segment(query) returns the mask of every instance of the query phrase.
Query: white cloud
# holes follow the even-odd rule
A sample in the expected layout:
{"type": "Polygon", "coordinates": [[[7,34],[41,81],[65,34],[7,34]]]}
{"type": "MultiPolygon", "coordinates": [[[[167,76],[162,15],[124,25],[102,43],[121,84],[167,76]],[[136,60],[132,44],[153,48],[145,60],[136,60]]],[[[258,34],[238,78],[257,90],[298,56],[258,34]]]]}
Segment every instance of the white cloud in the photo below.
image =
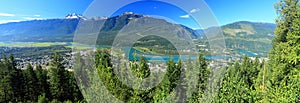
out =
{"type": "Polygon", "coordinates": [[[189,17],[193,14],[191,13],[195,13],[201,10],[198,8],[194,8],[196,9],[191,9],[189,13],[185,15],[180,16],[180,18],[191,18],[189,17]]]}
{"type": "Polygon", "coordinates": [[[190,18],[190,15],[188,14],[186,15],[179,16],[181,17],[179,18],[190,18]]]}
{"type": "Polygon", "coordinates": [[[38,17],[42,16],[38,14],[32,16],[38,17]]]}
{"type": "Polygon", "coordinates": [[[195,13],[201,10],[198,8],[194,8],[196,9],[193,9],[189,12],[191,13],[195,13]]]}
{"type": "Polygon", "coordinates": [[[3,24],[11,22],[20,22],[22,20],[0,20],[0,24],[3,24]]]}
{"type": "Polygon", "coordinates": [[[29,20],[42,20],[44,18],[40,18],[30,17],[24,17],[24,19],[29,20]]]}
{"type": "Polygon", "coordinates": [[[5,13],[1,13],[0,11],[0,16],[8,17],[12,17],[16,15],[13,14],[5,13]]]}

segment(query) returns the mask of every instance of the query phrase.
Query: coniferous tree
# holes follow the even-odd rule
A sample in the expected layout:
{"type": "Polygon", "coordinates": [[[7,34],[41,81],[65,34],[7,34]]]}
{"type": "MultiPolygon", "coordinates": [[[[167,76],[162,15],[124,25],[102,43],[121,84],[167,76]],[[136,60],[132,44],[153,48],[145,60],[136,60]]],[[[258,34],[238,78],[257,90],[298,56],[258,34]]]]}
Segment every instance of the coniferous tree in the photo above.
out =
{"type": "Polygon", "coordinates": [[[271,94],[273,95],[268,95],[266,100],[271,101],[275,100],[281,102],[299,102],[299,96],[291,96],[296,92],[291,91],[298,91],[300,87],[298,86],[294,86],[294,80],[297,80],[298,76],[294,76],[299,74],[300,60],[300,43],[299,39],[300,29],[300,7],[299,0],[281,0],[276,6],[278,17],[276,21],[277,26],[275,30],[275,37],[272,43],[273,44],[273,48],[270,53],[269,58],[270,59],[269,63],[269,67],[267,71],[270,71],[270,81],[269,79],[271,85],[269,85],[268,90],[266,94],[271,94]]]}
{"type": "Polygon", "coordinates": [[[0,98],[1,99],[0,102],[7,102],[11,101],[12,97],[12,93],[13,93],[10,81],[10,72],[6,64],[7,64],[7,59],[5,55],[3,55],[3,57],[4,61],[1,61],[0,66],[0,81],[1,79],[0,88],[1,92],[0,90],[1,95],[0,98]]]}
{"type": "Polygon", "coordinates": [[[232,66],[228,67],[223,80],[221,84],[219,92],[215,100],[215,102],[255,102],[259,100],[258,97],[259,97],[256,86],[258,75],[257,75],[260,69],[261,71],[261,63],[259,63],[258,59],[252,60],[248,57],[244,56],[241,63],[237,62],[232,66]]]}
{"type": "Polygon", "coordinates": [[[36,88],[39,93],[37,94],[41,95],[43,94],[47,97],[51,96],[49,95],[50,93],[49,88],[50,90],[49,85],[47,81],[48,77],[47,76],[47,70],[44,70],[41,65],[37,65],[39,66],[36,66],[36,75],[38,80],[37,85],[38,88],[36,88]]]}
{"type": "Polygon", "coordinates": [[[26,90],[26,95],[23,96],[26,96],[26,100],[29,101],[37,101],[37,97],[39,96],[38,91],[35,89],[38,89],[38,81],[35,71],[34,72],[32,65],[31,67],[31,63],[30,65],[28,62],[27,67],[25,71],[25,75],[26,85],[25,84],[26,90]]]}
{"type": "Polygon", "coordinates": [[[187,91],[185,95],[190,98],[187,98],[189,102],[192,102],[193,101],[192,96],[193,94],[194,96],[194,92],[196,88],[196,85],[194,85],[198,83],[193,83],[195,82],[191,80],[197,80],[198,78],[198,77],[194,75],[196,75],[200,72],[196,70],[195,69],[192,62],[195,62],[193,61],[189,58],[186,62],[186,64],[185,69],[186,67],[185,74],[184,73],[185,77],[183,80],[184,80],[183,85],[185,85],[185,87],[186,91],[187,91]]]}
{"type": "Polygon", "coordinates": [[[180,77],[174,77],[178,75],[177,73],[179,72],[176,67],[176,63],[175,63],[173,58],[171,58],[167,63],[167,68],[165,76],[169,79],[170,83],[170,86],[168,91],[170,92],[174,90],[173,89],[177,86],[177,83],[179,79],[178,78],[180,77]]]}
{"type": "Polygon", "coordinates": [[[206,89],[208,81],[209,75],[210,77],[210,72],[211,72],[209,68],[208,69],[208,64],[206,59],[205,58],[203,53],[200,53],[196,61],[195,62],[196,64],[194,68],[198,69],[199,73],[198,72],[198,77],[196,78],[198,78],[197,82],[196,87],[192,94],[192,98],[189,99],[189,102],[199,102],[203,101],[201,100],[203,93],[204,95],[204,90],[206,89]]]}
{"type": "Polygon", "coordinates": [[[24,88],[25,86],[23,72],[22,70],[16,68],[16,64],[15,59],[13,54],[10,54],[9,59],[6,65],[7,65],[8,68],[10,73],[10,77],[11,85],[13,94],[12,98],[14,99],[12,101],[16,102],[24,100],[24,98],[23,98],[25,94],[25,88],[24,88]]]}
{"type": "Polygon", "coordinates": [[[138,77],[143,78],[143,79],[148,77],[150,74],[150,70],[148,65],[145,59],[146,58],[142,56],[141,55],[140,60],[139,66],[137,71],[138,73],[138,77]]]}
{"type": "Polygon", "coordinates": [[[63,98],[67,95],[65,93],[66,91],[66,84],[68,83],[66,73],[67,72],[63,66],[61,62],[62,62],[62,59],[58,53],[56,52],[54,56],[53,61],[51,63],[51,67],[48,74],[49,78],[51,94],[52,99],[56,99],[60,101],[66,100],[63,98]]]}
{"type": "Polygon", "coordinates": [[[270,53],[270,68],[274,71],[272,74],[272,83],[275,87],[275,85],[279,86],[281,81],[288,81],[287,75],[289,75],[293,68],[294,68],[298,65],[299,57],[300,54],[296,52],[299,50],[299,43],[297,43],[299,34],[299,16],[299,1],[297,0],[281,0],[276,6],[278,17],[276,21],[277,26],[275,30],[275,37],[272,43],[273,44],[273,48],[270,53]]]}

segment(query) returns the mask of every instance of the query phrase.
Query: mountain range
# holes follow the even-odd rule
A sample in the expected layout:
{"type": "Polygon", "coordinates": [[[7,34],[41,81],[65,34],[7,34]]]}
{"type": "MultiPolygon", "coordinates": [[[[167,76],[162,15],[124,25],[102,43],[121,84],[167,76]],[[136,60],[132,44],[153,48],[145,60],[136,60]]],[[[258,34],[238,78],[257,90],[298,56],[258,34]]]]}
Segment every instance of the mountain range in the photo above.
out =
{"type": "MultiPolygon", "coordinates": [[[[120,30],[122,30],[124,26],[128,25],[129,22],[133,20],[140,20],[140,23],[144,23],[146,21],[151,25],[156,26],[154,25],[165,27],[164,30],[168,29],[167,32],[173,32],[172,30],[176,28],[177,30],[177,36],[181,37],[185,35],[189,35],[194,39],[202,39],[206,37],[203,32],[204,30],[194,30],[186,26],[178,24],[174,24],[162,19],[131,13],[125,13],[118,16],[110,17],[99,17],[87,18],[81,15],[73,13],[66,16],[65,18],[59,19],[36,20],[4,24],[0,24],[0,42],[72,42],[75,31],[79,22],[84,21],[89,22],[86,26],[88,29],[91,24],[95,25],[99,25],[104,22],[104,25],[99,35],[97,43],[103,45],[111,45],[114,38],[120,30]]],[[[226,46],[229,48],[244,48],[247,50],[256,52],[261,53],[267,53],[271,46],[271,42],[274,36],[274,30],[276,27],[276,25],[271,23],[263,23],[255,22],[241,21],[221,26],[226,42],[226,46]]],[[[157,30],[150,33],[158,34],[161,31],[157,30]]],[[[210,29],[212,30],[215,28],[207,28],[206,30],[210,29]]]]}

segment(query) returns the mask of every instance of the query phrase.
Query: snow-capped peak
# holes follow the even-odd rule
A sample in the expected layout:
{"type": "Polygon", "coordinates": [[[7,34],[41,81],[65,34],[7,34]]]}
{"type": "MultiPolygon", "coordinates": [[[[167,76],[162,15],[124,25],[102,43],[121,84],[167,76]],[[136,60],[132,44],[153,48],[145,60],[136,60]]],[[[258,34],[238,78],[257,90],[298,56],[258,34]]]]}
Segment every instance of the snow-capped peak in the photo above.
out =
{"type": "Polygon", "coordinates": [[[86,18],[84,16],[76,14],[77,13],[71,13],[73,14],[68,14],[68,15],[64,17],[67,19],[82,19],[86,20],[86,18]]]}

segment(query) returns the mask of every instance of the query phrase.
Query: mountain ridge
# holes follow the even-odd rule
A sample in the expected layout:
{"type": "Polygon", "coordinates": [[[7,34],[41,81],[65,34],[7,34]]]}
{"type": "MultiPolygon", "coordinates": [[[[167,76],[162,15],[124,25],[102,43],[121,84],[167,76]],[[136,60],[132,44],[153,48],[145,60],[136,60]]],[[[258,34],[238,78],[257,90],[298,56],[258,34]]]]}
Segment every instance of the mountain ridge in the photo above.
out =
{"type": "MultiPolygon", "coordinates": [[[[12,39],[18,35],[26,31],[24,31],[17,33],[9,33],[10,31],[8,30],[13,29],[16,27],[19,27],[23,25],[21,24],[40,23],[41,23],[49,21],[59,22],[64,22],[64,20],[67,24],[68,25],[72,26],[70,27],[66,27],[69,28],[66,33],[62,33],[65,35],[69,35],[75,31],[77,25],[80,20],[81,19],[75,18],[71,18],[73,19],[68,18],[70,19],[52,19],[34,20],[27,21],[15,22],[6,23],[4,24],[0,24],[0,37],[6,36],[12,34],[18,34],[15,36],[10,38],[12,38],[12,39]],[[8,33],[10,34],[7,34],[8,33]]],[[[249,23],[256,24],[269,25],[273,27],[274,29],[276,26],[276,24],[270,23],[253,22],[247,21],[238,21],[236,22],[235,22],[221,26],[221,27],[223,30],[226,29],[228,25],[234,25],[238,23],[249,23]]],[[[185,28],[190,30],[188,31],[199,31],[197,32],[193,32],[193,34],[195,37],[199,37],[202,33],[203,35],[203,31],[204,31],[215,27],[211,27],[206,29],[192,29],[186,26],[183,25],[181,26],[185,28]]],[[[103,20],[109,19],[106,17],[92,17],[94,18],[86,19],[87,20],[96,20],[94,21],[103,20]]],[[[9,40],[9,38],[3,37],[7,39],[0,39],[0,41],[14,41],[19,42],[18,40],[9,40]]],[[[25,42],[27,41],[25,40],[20,40],[20,42],[25,42]]],[[[58,27],[59,26],[61,26],[61,23],[59,23],[58,27]]],[[[223,32],[224,36],[225,35],[227,34],[223,32]]],[[[31,41],[34,42],[40,42],[38,41],[31,41]]],[[[62,40],[57,40],[60,41],[64,41],[62,40]]],[[[29,31],[33,31],[35,30],[31,30],[29,31]]],[[[27,34],[30,35],[30,34],[31,33],[27,34]]],[[[42,41],[43,40],[39,41],[42,42],[42,41]]],[[[22,36],[24,35],[19,35],[22,36]]],[[[50,26],[49,28],[51,28],[50,26]]],[[[55,29],[54,27],[53,29],[55,29]]],[[[37,40],[39,40],[38,38],[37,40]]]]}
{"type": "MultiPolygon", "coordinates": [[[[174,32],[175,28],[179,29],[177,33],[177,37],[185,37],[185,35],[189,35],[193,39],[197,39],[201,41],[201,42],[197,44],[207,44],[207,41],[205,42],[206,35],[211,35],[209,34],[205,34],[205,31],[212,31],[219,28],[214,27],[203,29],[194,30],[184,25],[171,23],[163,19],[146,16],[129,12],[116,16],[112,17],[101,17],[85,18],[84,16],[76,14],[69,14],[64,18],[58,19],[35,20],[12,23],[0,24],[0,42],[72,42],[73,40],[74,34],[80,21],[86,22],[83,28],[91,29],[95,32],[99,32],[98,37],[97,44],[104,45],[111,45],[119,31],[130,22],[133,20],[140,20],[142,24],[147,19],[152,26],[162,26],[161,30],[164,28],[162,25],[168,26],[167,31],[163,31],[167,33],[170,32],[174,32]],[[102,24],[105,23],[100,33],[98,25],[102,24]]],[[[264,52],[265,55],[271,47],[271,42],[274,37],[274,30],[276,25],[272,23],[267,23],[244,21],[240,21],[232,23],[219,27],[222,29],[226,43],[227,48],[245,48],[246,50],[258,52],[264,52]],[[262,50],[264,51],[257,51],[262,50]]],[[[161,31],[157,30],[151,33],[160,34],[161,31]]],[[[156,43],[152,42],[150,46],[155,46],[156,43]]],[[[154,41],[158,41],[160,39],[154,39],[154,41]]],[[[159,42],[165,42],[164,40],[159,42]]]]}
{"type": "MultiPolygon", "coordinates": [[[[123,26],[127,24],[128,23],[130,19],[137,18],[153,18],[153,20],[160,20],[163,22],[168,22],[166,20],[151,17],[145,16],[139,14],[129,13],[125,13],[121,15],[116,16],[107,18],[108,17],[100,17],[86,18],[83,16],[74,13],[72,14],[68,14],[65,18],[61,19],[51,19],[37,20],[25,21],[8,23],[4,24],[0,24],[0,41],[4,41],[25,42],[60,42],[64,41],[68,42],[72,41],[72,36],[73,36],[79,21],[83,20],[84,21],[88,21],[98,23],[98,24],[103,22],[104,20],[106,23],[104,27],[103,27],[101,31],[110,31],[121,30],[123,26]],[[51,38],[54,40],[47,40],[47,38],[51,38]]],[[[185,26],[181,25],[179,25],[185,29],[186,29],[192,33],[192,37],[195,38],[197,37],[197,34],[194,34],[193,30],[185,26]]],[[[176,24],[174,25],[178,25],[180,24],[176,24]]]]}

